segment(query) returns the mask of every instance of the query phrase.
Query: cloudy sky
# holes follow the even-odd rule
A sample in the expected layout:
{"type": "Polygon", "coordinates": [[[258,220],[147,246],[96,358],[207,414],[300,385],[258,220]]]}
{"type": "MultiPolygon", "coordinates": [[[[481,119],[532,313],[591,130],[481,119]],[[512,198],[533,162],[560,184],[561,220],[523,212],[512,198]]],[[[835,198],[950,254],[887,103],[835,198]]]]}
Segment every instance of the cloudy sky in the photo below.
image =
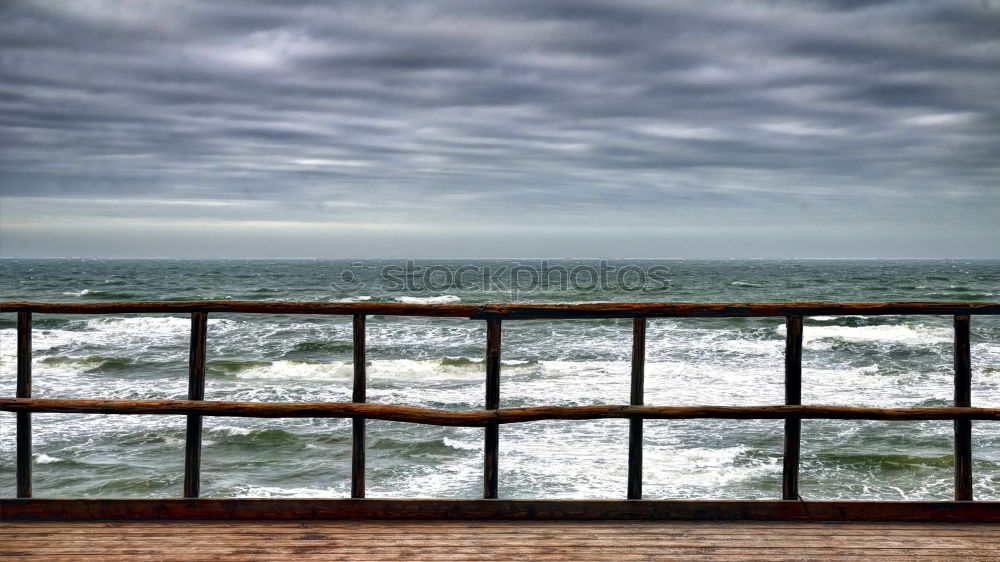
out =
{"type": "Polygon", "coordinates": [[[0,256],[370,257],[1000,257],[1000,3],[995,0],[920,2],[799,1],[711,2],[544,0],[361,2],[5,0],[0,4],[0,256]]]}

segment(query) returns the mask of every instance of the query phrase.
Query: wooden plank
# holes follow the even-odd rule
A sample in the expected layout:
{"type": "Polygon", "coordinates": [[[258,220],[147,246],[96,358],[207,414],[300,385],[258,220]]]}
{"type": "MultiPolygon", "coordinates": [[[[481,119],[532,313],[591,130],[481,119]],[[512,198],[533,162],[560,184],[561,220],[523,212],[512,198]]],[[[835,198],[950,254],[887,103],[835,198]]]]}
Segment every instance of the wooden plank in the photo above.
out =
{"type": "MultiPolygon", "coordinates": [[[[32,421],[30,412],[18,412],[16,416],[16,495],[20,498],[30,498],[32,494],[32,421]]],[[[30,398],[32,383],[32,314],[29,310],[17,313],[17,349],[16,398],[30,398]]]]}
{"type": "Polygon", "coordinates": [[[678,302],[543,304],[486,304],[472,318],[533,319],[613,318],[659,317],[765,317],[835,315],[850,314],[854,315],[959,314],[1000,314],[1000,302],[941,302],[919,301],[884,302],[821,302],[740,303],[682,303],[678,302]]]}
{"type": "MultiPolygon", "coordinates": [[[[205,388],[205,375],[207,336],[207,312],[193,312],[191,316],[191,336],[189,358],[188,397],[189,401],[203,401],[205,388]]],[[[202,416],[197,414],[189,414],[187,418],[186,435],[184,489],[184,497],[198,497],[200,489],[200,477],[202,430],[202,416]]]]}
{"type": "Polygon", "coordinates": [[[191,415],[268,418],[346,418],[361,416],[371,419],[449,426],[485,427],[491,424],[503,424],[550,420],[629,419],[784,419],[791,418],[901,421],[966,419],[1000,421],[1000,408],[954,407],[908,408],[877,408],[842,406],[641,406],[623,405],[547,406],[460,411],[381,404],[345,402],[239,402],[223,401],[6,398],[0,398],[0,411],[96,414],[112,414],[191,415]]]}
{"type": "MultiPolygon", "coordinates": [[[[356,314],[353,318],[353,403],[366,403],[366,317],[362,314],[356,314]]],[[[352,421],[352,498],[365,498],[365,485],[366,445],[365,426],[366,422],[364,416],[353,416],[352,421]]]]}
{"type": "Polygon", "coordinates": [[[379,315],[442,317],[470,317],[479,310],[480,305],[444,304],[425,304],[374,302],[355,303],[296,301],[195,300],[191,301],[134,301],[79,303],[58,303],[18,301],[0,302],[0,312],[31,311],[42,313],[79,314],[162,313],[185,314],[195,312],[285,314],[352,315],[356,314],[379,315]]]}
{"type": "MultiPolygon", "coordinates": [[[[163,545],[172,551],[208,552],[229,550],[233,548],[248,548],[267,549],[262,554],[281,547],[306,546],[310,552],[348,553],[357,554],[391,552],[401,547],[417,548],[423,554],[499,554],[516,555],[533,554],[545,549],[565,549],[581,546],[580,542],[557,541],[540,541],[529,544],[468,540],[442,543],[438,540],[423,541],[407,539],[361,544],[350,537],[322,541],[298,540],[284,542],[271,540],[265,541],[243,540],[237,543],[213,540],[200,548],[179,537],[173,539],[160,535],[156,540],[162,547],[145,543],[133,543],[127,547],[134,554],[161,554],[163,545]]],[[[652,541],[645,543],[609,544],[586,541],[588,550],[608,554],[636,554],[641,550],[664,548],[685,548],[696,549],[704,547],[706,541],[694,539],[666,540],[658,542],[652,541]]],[[[783,552],[789,550],[815,549],[838,545],[829,541],[793,541],[791,545],[786,541],[761,544],[751,538],[737,541],[712,541],[714,548],[738,548],[748,552],[761,551],[783,552]]],[[[909,552],[927,550],[937,551],[961,549],[965,551],[988,553],[990,544],[970,545],[960,540],[922,544],[890,542],[875,548],[865,547],[871,553],[892,550],[909,552]]],[[[95,548],[94,541],[82,541],[76,544],[66,544],[39,549],[23,543],[6,546],[58,555],[90,553],[95,548]]],[[[118,550],[122,545],[105,543],[106,553],[118,550]]],[[[862,548],[862,544],[852,548],[862,548]]]]}
{"type": "MultiPolygon", "coordinates": [[[[915,538],[936,539],[958,538],[971,544],[999,540],[988,535],[996,529],[996,524],[977,523],[978,528],[958,531],[940,530],[938,523],[927,524],[902,532],[897,529],[879,527],[875,529],[841,526],[829,529],[820,529],[799,525],[794,526],[707,527],[699,526],[700,522],[672,521],[669,527],[644,526],[637,530],[623,526],[613,527],[599,521],[592,526],[552,527],[560,521],[532,521],[515,528],[495,528],[476,522],[476,528],[442,529],[437,521],[420,521],[434,526],[413,526],[410,521],[388,521],[390,526],[373,526],[372,521],[357,522],[350,521],[338,526],[326,526],[317,521],[305,527],[287,528],[279,526],[283,521],[266,521],[255,526],[229,521],[219,525],[211,521],[197,521],[197,526],[179,525],[187,521],[157,521],[158,527],[163,532],[191,538],[223,534],[237,537],[248,534],[266,533],[270,540],[325,540],[340,532],[349,532],[361,539],[398,538],[414,535],[442,541],[448,538],[490,541],[511,540],[577,540],[581,539],[626,541],[640,543],[666,538],[707,537],[730,537],[734,539],[749,535],[760,541],[782,541],[785,534],[793,533],[804,541],[846,537],[866,540],[875,537],[892,541],[911,541],[915,538]],[[538,529],[533,527],[549,523],[538,529]]],[[[68,542],[100,536],[140,537],[150,533],[149,527],[141,521],[127,521],[127,525],[107,527],[77,527],[90,522],[58,521],[34,521],[6,522],[0,525],[0,537],[12,532],[26,540],[58,533],[68,542]]]]}
{"type": "MultiPolygon", "coordinates": [[[[634,500],[642,498],[643,432],[643,419],[630,417],[629,432],[627,492],[627,499],[634,500]]],[[[646,330],[647,320],[643,318],[636,318],[633,322],[633,342],[631,362],[630,405],[635,406],[644,406],[644,373],[646,330]]]]}
{"type": "MultiPolygon", "coordinates": [[[[786,321],[785,371],[785,404],[793,406],[801,405],[803,321],[803,316],[787,316],[786,321]]],[[[784,424],[784,445],[782,483],[782,500],[800,500],[798,485],[801,435],[801,418],[786,418],[784,424]]]]}
{"type": "MultiPolygon", "coordinates": [[[[918,536],[928,543],[944,544],[950,541],[960,540],[971,545],[994,542],[998,539],[982,534],[996,528],[996,524],[975,534],[910,533],[901,535],[890,530],[879,532],[856,530],[843,533],[813,531],[808,529],[767,529],[764,533],[746,529],[684,530],[667,527],[650,528],[641,533],[635,533],[626,528],[583,527],[561,527],[535,531],[527,527],[499,532],[493,529],[453,528],[381,528],[373,529],[355,524],[341,528],[318,527],[289,531],[274,530],[270,525],[242,526],[234,524],[204,528],[171,527],[164,524],[158,527],[159,532],[170,533],[182,540],[199,540],[206,536],[231,536],[233,541],[243,540],[248,534],[267,533],[269,541],[286,542],[301,540],[336,540],[337,534],[349,532],[356,538],[373,541],[401,539],[437,541],[443,543],[449,540],[472,541],[483,543],[504,543],[521,538],[535,542],[576,542],[582,540],[617,542],[625,541],[636,545],[709,536],[721,541],[742,539],[748,536],[761,543],[781,542],[784,534],[793,533],[805,543],[844,537],[866,540],[876,536],[885,541],[885,547],[895,543],[904,546],[918,536]]],[[[75,522],[64,522],[58,527],[49,526],[40,530],[25,528],[0,530],[0,537],[10,534],[23,541],[36,541],[56,532],[62,535],[64,544],[85,541],[101,536],[118,536],[129,539],[140,538],[150,533],[150,527],[68,529],[64,526],[75,522]]]]}
{"type": "MultiPolygon", "coordinates": [[[[926,523],[898,522],[873,524],[871,528],[851,522],[755,521],[713,521],[707,526],[704,521],[671,521],[668,527],[656,521],[579,521],[533,520],[528,523],[516,520],[471,521],[460,530],[443,530],[437,520],[348,521],[328,520],[296,522],[276,520],[256,521],[169,520],[157,522],[157,528],[178,535],[234,533],[266,531],[273,539],[302,536],[320,539],[327,533],[350,531],[362,536],[421,534],[431,536],[447,533],[451,535],[483,538],[520,536],[531,537],[570,537],[580,532],[592,537],[625,537],[643,540],[665,536],[681,537],[693,535],[736,536],[746,534],[772,541],[783,533],[793,532],[801,537],[877,536],[903,540],[915,537],[961,537],[969,539],[999,540],[988,533],[996,523],[926,523]]],[[[138,521],[8,521],[0,525],[0,535],[12,530],[21,535],[43,535],[58,532],[70,535],[118,534],[141,535],[150,531],[149,522],[138,521]]]]}
{"type": "MultiPolygon", "coordinates": [[[[955,407],[971,407],[971,364],[970,319],[969,315],[955,315],[954,320],[954,365],[955,407]]],[[[973,501],[972,462],[971,420],[957,418],[954,422],[955,482],[955,499],[961,501],[973,501]]]]}
{"type": "Polygon", "coordinates": [[[32,311],[42,313],[85,314],[216,312],[281,314],[387,315],[441,317],[464,317],[478,319],[538,319],[672,317],[763,317],[833,315],[847,314],[860,315],[904,315],[911,314],[944,315],[1000,314],[1000,302],[897,301],[893,302],[785,302],[763,303],[623,302],[558,304],[487,304],[483,305],[390,303],[376,302],[348,303],[326,302],[208,300],[192,301],[146,301],[71,303],[16,301],[0,302],[0,312],[32,311]]]}
{"type": "MultiPolygon", "coordinates": [[[[567,553],[542,554],[501,558],[496,555],[475,557],[465,554],[437,555],[422,555],[411,550],[362,556],[349,554],[341,555],[330,553],[310,553],[306,550],[282,553],[277,556],[273,552],[256,556],[240,551],[236,553],[205,553],[196,557],[201,562],[256,560],[270,562],[285,560],[293,561],[318,560],[328,561],[337,560],[376,562],[388,561],[415,562],[438,561],[436,562],[479,560],[560,560],[607,562],[607,556],[599,553],[589,553],[585,548],[567,553]]],[[[626,555],[614,558],[623,562],[634,560],[649,562],[653,560],[746,560],[751,556],[746,553],[721,552],[713,550],[711,554],[704,554],[692,549],[678,549],[626,555]]],[[[863,552],[839,551],[823,558],[816,557],[827,554],[806,549],[805,553],[755,553],[756,558],[765,558],[770,562],[795,562],[812,559],[848,560],[860,562],[868,562],[872,559],[863,552]]],[[[891,555],[879,555],[880,559],[905,561],[936,562],[953,553],[924,554],[904,553],[891,555]]],[[[79,562],[79,555],[35,557],[28,553],[18,560],[33,560],[47,562],[79,562]]],[[[122,560],[130,562],[136,559],[132,554],[121,555],[102,553],[101,560],[113,561],[122,560]]],[[[953,554],[965,560],[997,562],[995,556],[953,554]]],[[[158,556],[144,557],[145,560],[176,560],[176,557],[162,554],[158,556]]]]}
{"type": "MultiPolygon", "coordinates": [[[[502,328],[500,320],[492,319],[487,321],[487,334],[485,366],[486,370],[486,378],[485,405],[486,411],[499,410],[500,394],[501,344],[502,328]]],[[[485,424],[484,453],[484,470],[483,493],[484,499],[493,499],[498,497],[499,448],[499,423],[492,419],[485,424]]]]}
{"type": "Polygon", "coordinates": [[[517,500],[495,499],[474,500],[358,499],[225,499],[214,498],[162,499],[33,499],[0,499],[0,509],[4,520],[153,519],[271,519],[283,520],[322,519],[534,519],[617,520],[645,519],[656,520],[785,520],[820,521],[919,521],[954,522],[967,521],[1000,522],[1000,501],[960,502],[932,502],[736,500],[517,500]]]}

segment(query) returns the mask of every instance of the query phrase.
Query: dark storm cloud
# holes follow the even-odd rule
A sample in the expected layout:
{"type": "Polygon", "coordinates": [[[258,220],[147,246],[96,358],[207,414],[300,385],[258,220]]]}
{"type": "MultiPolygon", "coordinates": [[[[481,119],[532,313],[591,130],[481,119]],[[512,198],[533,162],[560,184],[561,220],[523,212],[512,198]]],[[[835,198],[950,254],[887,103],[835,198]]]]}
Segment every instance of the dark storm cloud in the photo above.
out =
{"type": "Polygon", "coordinates": [[[352,208],[358,220],[413,210],[483,216],[527,206],[526,216],[556,214],[599,218],[630,212],[654,221],[686,216],[693,222],[712,220],[714,211],[751,214],[779,208],[849,217],[885,205],[903,219],[930,220],[943,205],[972,220],[1000,209],[1000,8],[992,2],[716,2],[588,1],[252,2],[7,2],[0,11],[0,186],[9,206],[18,197],[277,201],[261,214],[286,213],[285,220],[312,216],[292,201],[312,209],[352,208]]]}

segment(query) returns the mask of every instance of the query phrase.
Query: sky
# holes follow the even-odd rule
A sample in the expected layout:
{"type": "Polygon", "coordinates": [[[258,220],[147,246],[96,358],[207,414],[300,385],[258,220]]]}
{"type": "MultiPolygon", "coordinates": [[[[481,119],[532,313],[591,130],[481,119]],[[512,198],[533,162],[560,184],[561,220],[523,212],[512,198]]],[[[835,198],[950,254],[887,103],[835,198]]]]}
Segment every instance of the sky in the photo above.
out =
{"type": "Polygon", "coordinates": [[[432,257],[645,257],[649,258],[1000,257],[1000,1],[990,0],[932,2],[538,0],[360,1],[0,1],[0,256],[425,258],[432,257]]]}

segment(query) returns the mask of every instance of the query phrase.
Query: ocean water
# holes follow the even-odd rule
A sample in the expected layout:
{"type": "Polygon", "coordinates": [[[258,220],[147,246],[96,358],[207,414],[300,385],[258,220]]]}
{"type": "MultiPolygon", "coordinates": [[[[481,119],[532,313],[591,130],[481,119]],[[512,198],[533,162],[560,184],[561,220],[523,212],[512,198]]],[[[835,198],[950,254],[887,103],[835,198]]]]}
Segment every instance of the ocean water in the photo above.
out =
{"type": "MultiPolygon", "coordinates": [[[[233,299],[457,303],[615,301],[773,301],[1000,300],[1000,261],[810,260],[806,261],[578,260],[431,261],[377,260],[166,260],[1,259],[0,299],[57,301],[233,299]]],[[[824,316],[804,320],[803,403],[893,407],[949,406],[953,394],[951,317],[936,316],[824,316]]],[[[190,318],[182,315],[36,315],[34,319],[33,396],[60,398],[185,399],[190,318]]],[[[350,401],[352,373],[349,317],[211,314],[209,321],[206,399],[249,401],[350,401]]],[[[171,497],[183,492],[184,416],[34,415],[34,492],[37,497],[171,497]]],[[[782,318],[651,319],[647,336],[646,403],[657,405],[758,405],[782,403],[784,323],[782,318]]],[[[804,499],[942,500],[952,498],[952,423],[805,420],[803,426],[801,493],[804,499]]],[[[348,497],[350,492],[350,424],[348,420],[206,418],[204,424],[202,495],[225,497],[348,497]]],[[[629,402],[630,320],[504,321],[501,406],[613,404],[629,402]]],[[[645,421],[644,492],[647,498],[780,498],[782,421],[645,421]]],[[[461,410],[484,407],[485,321],[373,316],[368,320],[369,401],[461,410]]],[[[510,498],[624,498],[626,488],[627,420],[514,423],[500,428],[500,496],[510,498]]],[[[481,494],[483,430],[368,421],[368,497],[477,497],[481,494]]],[[[1000,317],[972,317],[973,405],[1000,407],[1000,317]]],[[[1000,499],[1000,423],[973,421],[974,493],[978,499],[1000,499]]],[[[0,314],[0,396],[15,395],[15,314],[0,314]]],[[[14,496],[14,415],[0,414],[0,495],[14,496]]]]}

